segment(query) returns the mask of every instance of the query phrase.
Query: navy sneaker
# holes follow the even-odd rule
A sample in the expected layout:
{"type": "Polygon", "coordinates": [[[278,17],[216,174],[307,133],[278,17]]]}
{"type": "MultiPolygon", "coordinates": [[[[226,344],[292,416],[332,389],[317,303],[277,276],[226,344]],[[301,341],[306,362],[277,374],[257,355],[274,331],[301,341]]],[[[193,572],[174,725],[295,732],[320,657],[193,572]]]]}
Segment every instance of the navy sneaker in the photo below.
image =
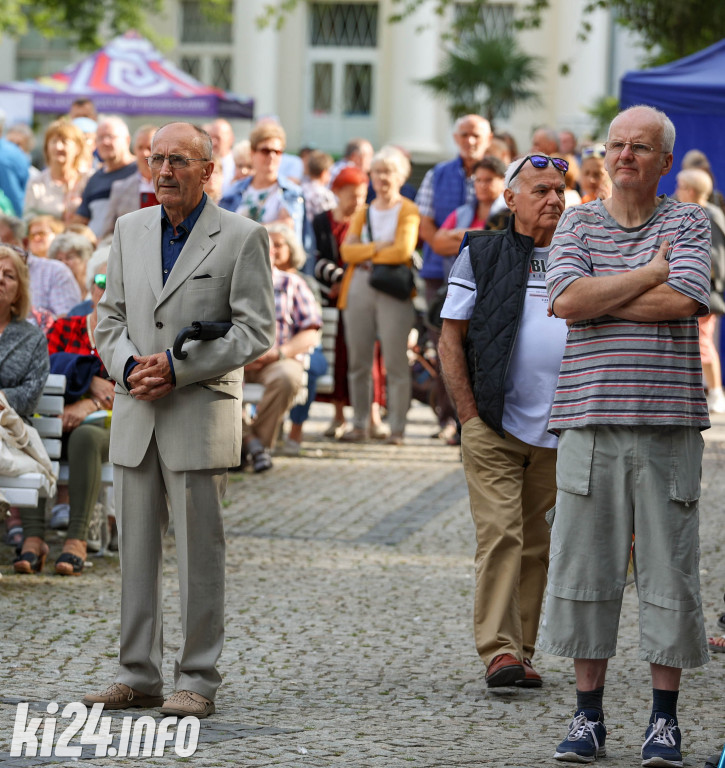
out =
{"type": "Polygon", "coordinates": [[[600,718],[599,713],[593,710],[578,710],[569,725],[569,732],[566,739],[560,743],[554,755],[555,759],[570,762],[589,763],[595,761],[599,757],[604,757],[606,753],[605,745],[606,733],[604,722],[600,718]]]}
{"type": "Polygon", "coordinates": [[[683,764],[681,749],[681,732],[674,719],[663,713],[656,713],[652,718],[645,735],[645,739],[642,749],[642,766],[662,768],[681,768],[683,764]]]}

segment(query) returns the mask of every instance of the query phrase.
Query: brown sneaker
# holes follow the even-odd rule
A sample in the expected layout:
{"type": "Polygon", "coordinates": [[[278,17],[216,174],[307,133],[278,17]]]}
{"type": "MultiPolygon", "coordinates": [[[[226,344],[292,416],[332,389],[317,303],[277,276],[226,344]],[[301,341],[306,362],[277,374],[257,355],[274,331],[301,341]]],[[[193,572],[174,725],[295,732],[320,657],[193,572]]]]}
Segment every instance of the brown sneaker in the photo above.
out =
{"type": "Polygon", "coordinates": [[[211,701],[199,694],[188,690],[180,690],[171,695],[163,704],[160,713],[166,715],[176,715],[180,717],[190,716],[194,716],[201,719],[215,713],[215,706],[213,701],[211,701]]]}
{"type": "Polygon", "coordinates": [[[97,703],[104,704],[104,709],[113,710],[127,709],[132,707],[149,708],[158,707],[164,703],[163,696],[154,696],[133,689],[123,683],[113,683],[102,692],[95,694],[88,694],[82,698],[82,703],[90,707],[97,703]]]}

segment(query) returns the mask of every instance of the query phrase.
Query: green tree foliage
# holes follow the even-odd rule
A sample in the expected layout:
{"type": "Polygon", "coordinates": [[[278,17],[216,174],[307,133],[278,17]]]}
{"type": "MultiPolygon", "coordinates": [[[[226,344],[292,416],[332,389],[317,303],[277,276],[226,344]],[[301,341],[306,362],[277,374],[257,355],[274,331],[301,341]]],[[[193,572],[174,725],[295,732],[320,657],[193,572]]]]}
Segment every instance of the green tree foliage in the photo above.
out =
{"type": "Polygon", "coordinates": [[[478,39],[470,37],[462,43],[448,50],[440,72],[436,76],[420,81],[426,88],[449,102],[449,109],[453,119],[469,113],[485,115],[493,125],[496,115],[524,102],[538,102],[538,95],[533,86],[539,76],[538,71],[541,60],[523,52],[513,38],[478,39]]]}
{"type": "Polygon", "coordinates": [[[616,117],[620,110],[619,101],[616,97],[610,96],[603,96],[597,99],[591,107],[586,110],[589,115],[595,120],[595,126],[593,132],[593,136],[602,140],[606,138],[608,128],[612,120],[616,117]]]}
{"type": "Polygon", "coordinates": [[[650,55],[647,65],[653,66],[673,61],[703,49],[725,38],[725,3],[719,0],[636,0],[596,0],[586,4],[584,10],[585,15],[598,8],[612,8],[618,23],[638,33],[650,55]]]}
{"type": "MultiPolygon", "coordinates": [[[[149,24],[148,19],[159,14],[163,8],[163,0],[38,0],[30,4],[15,0],[0,0],[0,32],[10,37],[20,37],[30,29],[34,29],[46,37],[62,37],[68,40],[80,50],[93,50],[99,48],[111,38],[131,29],[136,29],[157,44],[163,45],[166,30],[156,30],[149,24]]],[[[202,8],[209,18],[225,23],[231,23],[231,14],[228,0],[201,0],[202,8]]]]}

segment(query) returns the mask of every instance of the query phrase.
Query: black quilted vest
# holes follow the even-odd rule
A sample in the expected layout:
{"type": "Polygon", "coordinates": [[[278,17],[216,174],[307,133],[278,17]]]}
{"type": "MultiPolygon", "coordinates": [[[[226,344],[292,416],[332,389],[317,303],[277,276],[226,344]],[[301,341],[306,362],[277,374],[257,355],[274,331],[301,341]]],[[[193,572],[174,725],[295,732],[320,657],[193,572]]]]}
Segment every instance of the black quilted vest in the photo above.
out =
{"type": "Polygon", "coordinates": [[[527,287],[530,261],[534,246],[533,239],[514,232],[514,216],[510,216],[508,229],[501,231],[477,231],[468,233],[469,252],[477,289],[477,299],[469,325],[465,348],[470,379],[480,419],[501,436],[505,437],[502,425],[505,379],[517,335],[527,287]]]}

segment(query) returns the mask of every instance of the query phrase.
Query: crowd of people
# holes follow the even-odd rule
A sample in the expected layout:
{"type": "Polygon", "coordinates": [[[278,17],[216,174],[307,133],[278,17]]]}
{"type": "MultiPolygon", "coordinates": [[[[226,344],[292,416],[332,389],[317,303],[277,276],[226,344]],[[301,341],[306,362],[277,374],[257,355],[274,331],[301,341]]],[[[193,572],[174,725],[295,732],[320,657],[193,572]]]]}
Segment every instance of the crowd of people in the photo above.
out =
{"type": "MultiPolygon", "coordinates": [[[[541,648],[576,659],[577,708],[566,739],[557,747],[556,758],[587,763],[605,754],[602,700],[607,659],[615,649],[618,607],[632,551],[643,604],[642,656],[651,662],[654,704],[643,750],[644,765],[680,765],[676,704],[680,668],[703,664],[707,650],[696,574],[698,468],[708,413],[725,413],[725,398],[714,328],[725,309],[725,208],[706,157],[696,150],[686,153],[673,199],[656,196],[658,180],[671,169],[674,129],[658,111],[636,107],[615,118],[605,143],[578,143],[572,132],[537,128],[525,153],[478,115],[464,115],[453,126],[457,155],[427,170],[417,191],[410,183],[411,161],[404,148],[353,138],[338,159],[311,146],[289,155],[285,130],[275,118],[260,119],[242,142],[223,118],[199,128],[183,123],[141,126],[132,134],[121,116],[97,116],[90,102],[82,100],[44,130],[42,171],[30,167],[28,132],[12,125],[0,143],[0,390],[20,418],[33,414],[49,371],[66,374],[63,456],[69,465],[69,487],[60,489],[50,524],[68,531],[54,570],[61,575],[81,574],[89,548],[89,525],[101,491],[101,465],[110,458],[124,468],[118,477],[135,477],[136,457],[154,493],[178,470],[160,432],[149,437],[165,473],[152,479],[144,457],[112,450],[107,427],[116,401],[147,430],[168,417],[166,405],[150,411],[144,401],[176,402],[179,382],[200,380],[192,364],[174,362],[169,352],[138,356],[128,339],[135,334],[154,346],[168,335],[169,316],[157,309],[189,277],[184,307],[198,307],[199,320],[224,321],[244,312],[233,297],[224,317],[210,317],[216,299],[240,279],[231,265],[223,276],[173,269],[188,242],[205,254],[224,223],[235,222],[243,259],[257,266],[259,334],[230,341],[248,382],[265,386],[253,410],[229,409],[234,460],[197,458],[183,472],[227,466],[261,472],[273,469],[275,453],[298,454],[317,382],[329,365],[320,345],[323,306],[339,310],[328,438],[402,446],[414,388],[411,351],[421,327],[438,353],[428,400],[440,425],[433,437],[461,447],[477,538],[474,634],[489,686],[541,687],[543,680],[532,664],[544,591],[549,590],[541,648]],[[629,453],[656,456],[646,490],[620,482],[629,470],[617,460],[629,453]],[[641,356],[671,360],[655,394],[634,363],[641,356]],[[160,236],[159,273],[141,269],[144,231],[160,236]],[[591,363],[581,348],[606,352],[619,343],[619,364],[591,363]],[[150,275],[131,296],[122,271],[125,262],[150,275]],[[580,511],[591,506],[617,517],[582,529],[580,511]],[[668,541],[678,541],[677,568],[661,568],[668,541]],[[149,328],[126,316],[126,298],[140,306],[149,328]],[[584,541],[603,554],[595,573],[584,541]],[[670,527],[651,538],[661,508],[670,527]],[[545,514],[554,509],[552,554],[545,514]],[[653,488],[673,489],[653,505],[653,488]],[[161,203],[163,213],[134,214],[161,203]],[[607,541],[595,541],[603,526],[612,532],[607,541]],[[113,364],[96,349],[96,333],[113,364]],[[264,236],[264,260],[253,242],[264,236]],[[686,219],[687,236],[672,227],[686,219]],[[630,446],[633,424],[642,440],[630,446]],[[590,631],[572,639],[575,624],[590,631]],[[243,219],[260,225],[252,236],[243,219]],[[663,614],[677,602],[681,615],[663,614]],[[663,651],[663,626],[672,633],[663,651]]],[[[43,570],[47,554],[44,507],[9,511],[6,540],[19,551],[14,570],[23,575],[43,570]]],[[[218,394],[240,384],[218,358],[226,347],[209,345],[200,356],[206,388],[218,394]]],[[[213,669],[204,686],[185,689],[169,711],[211,714],[217,682],[213,669]]],[[[131,673],[92,701],[112,706],[138,686],[131,673]]],[[[216,476],[207,480],[219,502],[223,484],[216,476]]],[[[158,681],[141,692],[156,703],[158,681]]],[[[709,638],[710,650],[723,650],[725,639],[709,638]]]]}

